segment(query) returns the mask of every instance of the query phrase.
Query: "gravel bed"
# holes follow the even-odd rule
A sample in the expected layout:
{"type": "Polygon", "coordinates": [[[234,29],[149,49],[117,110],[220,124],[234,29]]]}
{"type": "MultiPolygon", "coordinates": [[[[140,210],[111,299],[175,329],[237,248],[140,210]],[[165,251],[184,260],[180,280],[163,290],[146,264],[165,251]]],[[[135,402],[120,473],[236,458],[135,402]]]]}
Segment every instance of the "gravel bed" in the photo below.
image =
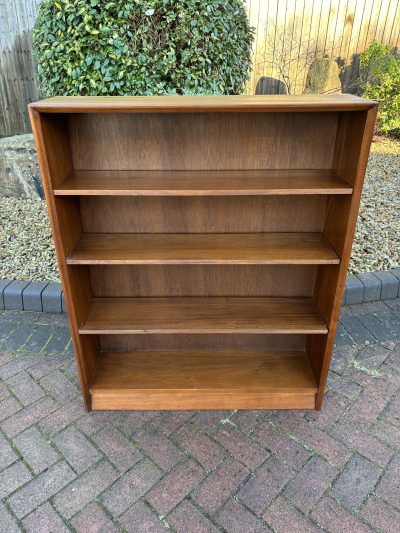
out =
{"type": "MultiPolygon", "coordinates": [[[[383,138],[379,138],[373,143],[369,162],[349,271],[355,273],[393,268],[400,265],[400,141],[383,138]]],[[[0,198],[0,278],[41,281],[58,281],[59,277],[57,263],[55,257],[45,202],[38,199],[0,198]]]]}
{"type": "Polygon", "coordinates": [[[47,212],[46,203],[39,199],[21,199],[0,197],[0,279],[13,279],[37,281],[59,281],[59,274],[47,212]]]}
{"type": "Polygon", "coordinates": [[[400,265],[400,141],[386,138],[378,138],[372,143],[370,156],[367,169],[356,232],[349,269],[350,273],[356,273],[390,269],[400,265]]]}

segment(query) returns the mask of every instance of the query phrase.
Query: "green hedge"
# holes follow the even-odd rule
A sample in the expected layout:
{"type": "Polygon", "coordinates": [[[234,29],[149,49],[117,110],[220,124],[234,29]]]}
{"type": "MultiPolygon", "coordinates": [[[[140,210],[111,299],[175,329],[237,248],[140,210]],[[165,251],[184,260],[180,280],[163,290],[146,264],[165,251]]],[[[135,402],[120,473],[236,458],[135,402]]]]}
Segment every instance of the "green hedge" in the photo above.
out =
{"type": "Polygon", "coordinates": [[[112,2],[101,0],[43,0],[38,9],[38,14],[33,32],[33,40],[38,69],[38,78],[41,94],[45,96],[64,95],[128,95],[165,94],[239,94],[243,91],[251,69],[251,50],[253,35],[241,0],[120,0],[112,2]]]}
{"type": "Polygon", "coordinates": [[[378,101],[379,105],[378,116],[378,121],[379,129],[385,133],[391,133],[400,134],[400,56],[389,46],[374,42],[361,54],[360,61],[360,85],[362,95],[378,101]]]}

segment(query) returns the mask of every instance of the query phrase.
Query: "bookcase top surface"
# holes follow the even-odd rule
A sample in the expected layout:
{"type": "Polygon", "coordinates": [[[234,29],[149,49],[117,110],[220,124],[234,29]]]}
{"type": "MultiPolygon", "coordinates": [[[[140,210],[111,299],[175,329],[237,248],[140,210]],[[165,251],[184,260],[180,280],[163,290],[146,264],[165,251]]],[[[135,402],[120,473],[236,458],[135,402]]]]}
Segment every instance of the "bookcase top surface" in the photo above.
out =
{"type": "Polygon", "coordinates": [[[52,113],[93,113],[122,112],[145,112],[149,113],[176,112],[253,112],[261,111],[268,112],[291,112],[358,111],[367,110],[377,105],[376,101],[364,99],[350,94],[330,94],[328,95],[257,95],[253,96],[241,95],[185,96],[89,96],[67,96],[55,97],[32,103],[29,107],[39,112],[52,113]]]}

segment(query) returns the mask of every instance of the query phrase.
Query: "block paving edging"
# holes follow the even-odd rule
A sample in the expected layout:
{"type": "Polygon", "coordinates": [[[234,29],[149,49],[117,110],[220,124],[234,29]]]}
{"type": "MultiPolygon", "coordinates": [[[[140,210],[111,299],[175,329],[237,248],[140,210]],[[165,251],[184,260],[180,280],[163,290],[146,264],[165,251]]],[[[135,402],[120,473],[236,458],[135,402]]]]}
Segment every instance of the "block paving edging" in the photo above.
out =
{"type": "MultiPolygon", "coordinates": [[[[34,282],[13,280],[0,280],[0,310],[19,310],[56,313],[67,313],[67,310],[61,283],[34,282]]],[[[383,300],[394,299],[400,297],[400,267],[389,270],[363,273],[355,275],[348,275],[345,286],[342,305],[351,305],[383,300]]]]}
{"type": "Polygon", "coordinates": [[[376,301],[394,299],[400,296],[400,268],[389,269],[391,270],[362,273],[355,275],[348,275],[345,286],[345,290],[343,300],[343,305],[351,305],[371,302],[376,301]]]}
{"type": "Polygon", "coordinates": [[[51,282],[44,282],[9,280],[0,280],[0,310],[11,310],[43,312],[65,314],[67,310],[61,283],[51,282]]]}

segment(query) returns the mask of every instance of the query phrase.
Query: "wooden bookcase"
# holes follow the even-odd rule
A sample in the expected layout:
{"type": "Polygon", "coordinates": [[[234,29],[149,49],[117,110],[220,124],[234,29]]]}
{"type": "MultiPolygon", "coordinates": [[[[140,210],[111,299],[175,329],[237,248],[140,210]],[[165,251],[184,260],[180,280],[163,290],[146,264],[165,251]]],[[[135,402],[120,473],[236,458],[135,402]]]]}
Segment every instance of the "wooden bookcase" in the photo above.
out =
{"type": "Polygon", "coordinates": [[[103,97],[57,97],[29,105],[64,291],[86,409],[321,409],[377,107],[375,102],[348,95],[319,96],[103,97]]]}

